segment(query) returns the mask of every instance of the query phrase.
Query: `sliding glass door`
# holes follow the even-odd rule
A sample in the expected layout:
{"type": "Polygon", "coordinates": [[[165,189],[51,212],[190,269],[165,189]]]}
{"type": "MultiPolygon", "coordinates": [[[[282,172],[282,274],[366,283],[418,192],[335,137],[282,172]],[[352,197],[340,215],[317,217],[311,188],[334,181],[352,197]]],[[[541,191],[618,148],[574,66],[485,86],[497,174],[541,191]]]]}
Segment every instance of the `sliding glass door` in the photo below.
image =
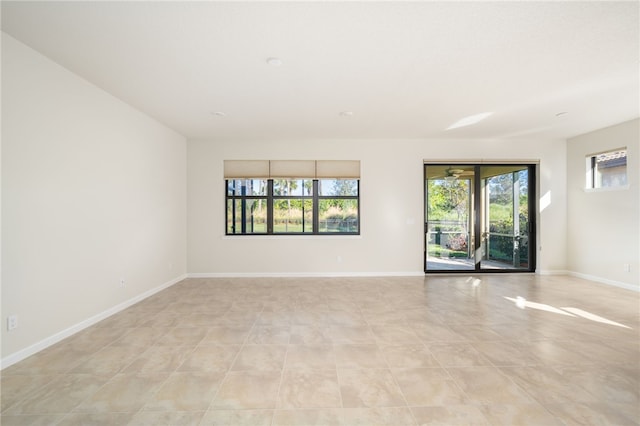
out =
{"type": "Polygon", "coordinates": [[[534,166],[525,164],[504,165],[472,164],[426,164],[424,172],[425,180],[425,272],[514,271],[535,271],[535,257],[532,249],[535,245],[535,210],[534,205],[535,183],[534,166]]]}

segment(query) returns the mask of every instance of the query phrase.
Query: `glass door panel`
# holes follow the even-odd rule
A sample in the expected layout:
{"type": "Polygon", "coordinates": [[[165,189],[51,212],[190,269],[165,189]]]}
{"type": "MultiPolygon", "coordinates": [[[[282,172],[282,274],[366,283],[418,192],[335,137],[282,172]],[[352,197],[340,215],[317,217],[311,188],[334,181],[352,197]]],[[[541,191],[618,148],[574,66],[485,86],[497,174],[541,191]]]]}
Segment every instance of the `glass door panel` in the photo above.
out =
{"type": "Polygon", "coordinates": [[[529,270],[529,170],[528,166],[481,166],[482,205],[483,209],[481,233],[482,257],[480,264],[481,269],[529,270]]]}
{"type": "Polygon", "coordinates": [[[535,253],[532,249],[535,245],[535,205],[533,197],[535,180],[533,165],[426,164],[424,169],[425,183],[425,231],[424,254],[426,272],[486,271],[490,272],[535,271],[535,253]]]}
{"type": "Polygon", "coordinates": [[[472,211],[474,188],[474,166],[446,165],[435,165],[425,167],[426,181],[426,197],[427,201],[426,216],[426,270],[475,270],[475,264],[473,257],[474,250],[473,219],[472,211]]]}

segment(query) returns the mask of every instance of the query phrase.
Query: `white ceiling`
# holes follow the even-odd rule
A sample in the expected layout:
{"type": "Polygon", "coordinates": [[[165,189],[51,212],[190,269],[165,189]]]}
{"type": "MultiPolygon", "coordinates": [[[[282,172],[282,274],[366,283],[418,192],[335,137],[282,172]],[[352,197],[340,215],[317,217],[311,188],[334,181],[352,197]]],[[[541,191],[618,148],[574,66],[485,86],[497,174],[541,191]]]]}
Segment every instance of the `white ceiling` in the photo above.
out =
{"type": "Polygon", "coordinates": [[[2,30],[98,86],[191,139],[366,138],[565,138],[639,117],[639,2],[626,2],[206,2],[2,2],[2,30]],[[461,118],[488,111],[493,114],[477,125],[445,130],[461,118]],[[282,65],[274,68],[265,61],[272,56],[282,59],[282,65]],[[340,116],[341,111],[352,111],[352,116],[340,116]]]}

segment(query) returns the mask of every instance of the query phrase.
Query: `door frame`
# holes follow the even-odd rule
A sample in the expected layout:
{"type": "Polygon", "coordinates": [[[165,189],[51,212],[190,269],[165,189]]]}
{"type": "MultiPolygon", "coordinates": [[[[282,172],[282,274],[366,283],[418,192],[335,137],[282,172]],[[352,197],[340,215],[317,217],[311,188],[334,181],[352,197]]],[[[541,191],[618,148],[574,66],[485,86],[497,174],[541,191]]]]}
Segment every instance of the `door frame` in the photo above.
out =
{"type": "Polygon", "coordinates": [[[423,219],[424,223],[423,236],[423,257],[425,274],[447,274],[528,273],[535,273],[537,266],[537,256],[538,202],[539,196],[538,192],[539,160],[482,160],[478,161],[468,160],[423,160],[423,219]],[[529,174],[528,179],[528,208],[529,216],[528,267],[520,269],[481,269],[481,261],[477,259],[476,251],[482,248],[482,218],[483,213],[481,208],[482,198],[482,180],[479,175],[482,166],[495,166],[499,167],[518,166],[526,166],[529,174]],[[473,218],[473,228],[471,232],[473,236],[473,247],[469,248],[473,255],[474,269],[446,269],[428,270],[428,242],[426,237],[428,230],[428,208],[427,203],[428,199],[427,166],[441,166],[445,165],[462,165],[473,166],[474,170],[473,189],[474,198],[471,202],[470,214],[473,218]]]}

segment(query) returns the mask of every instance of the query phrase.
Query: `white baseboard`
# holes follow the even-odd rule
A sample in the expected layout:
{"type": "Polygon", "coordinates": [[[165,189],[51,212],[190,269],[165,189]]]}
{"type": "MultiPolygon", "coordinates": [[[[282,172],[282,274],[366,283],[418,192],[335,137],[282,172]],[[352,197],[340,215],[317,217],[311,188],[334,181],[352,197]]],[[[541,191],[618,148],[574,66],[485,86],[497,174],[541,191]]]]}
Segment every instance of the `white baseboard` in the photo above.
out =
{"type": "Polygon", "coordinates": [[[572,271],[568,271],[567,275],[587,280],[609,285],[633,291],[640,292],[640,286],[608,279],[587,274],[580,273],[572,271]]]}
{"type": "Polygon", "coordinates": [[[293,277],[302,278],[306,277],[310,278],[317,277],[394,277],[398,276],[415,277],[425,276],[424,271],[408,272],[404,271],[402,272],[274,272],[238,273],[233,272],[225,273],[189,273],[187,278],[261,278],[282,277],[280,278],[293,277]]]}
{"type": "Polygon", "coordinates": [[[570,273],[566,270],[537,270],[536,273],[540,275],[548,276],[555,275],[567,275],[570,273]]]}
{"type": "Polygon", "coordinates": [[[105,311],[98,314],[42,340],[26,348],[5,357],[0,360],[0,370],[6,368],[59,342],[64,339],[73,335],[113,315],[143,300],[187,278],[187,273],[165,283],[157,287],[140,294],[105,311]]]}

